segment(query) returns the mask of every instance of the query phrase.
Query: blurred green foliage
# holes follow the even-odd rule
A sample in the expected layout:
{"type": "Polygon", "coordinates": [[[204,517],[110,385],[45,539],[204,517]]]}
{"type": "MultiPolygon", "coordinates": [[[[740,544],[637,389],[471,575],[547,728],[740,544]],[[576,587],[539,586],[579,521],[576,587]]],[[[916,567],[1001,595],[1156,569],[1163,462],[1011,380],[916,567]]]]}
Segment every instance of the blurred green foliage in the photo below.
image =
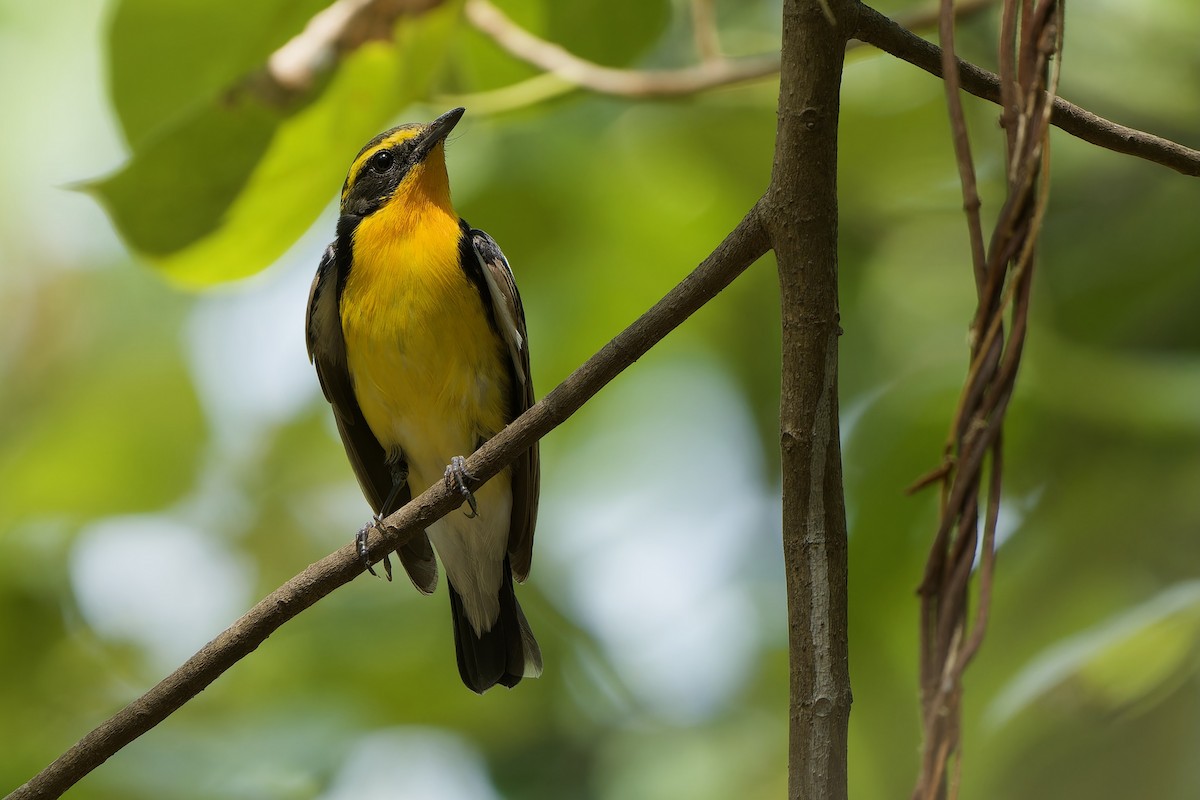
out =
{"type": "MultiPolygon", "coordinates": [[[[28,3],[0,0],[0,94],[7,110],[0,187],[0,789],[17,786],[219,631],[253,601],[348,538],[367,516],[303,352],[301,325],[308,279],[335,225],[331,204],[357,147],[389,123],[433,117],[453,101],[487,110],[489,94],[535,75],[463,23],[456,3],[398,24],[396,39],[360,47],[304,96],[274,108],[248,78],[326,2],[28,3]],[[103,174],[89,186],[111,217],[84,196],[57,188],[103,174]]],[[[302,615],[175,716],[93,773],[71,798],[329,798],[398,796],[647,799],[782,797],[786,783],[786,644],[777,497],[778,298],[768,257],[544,442],[544,506],[532,579],[519,592],[547,656],[543,678],[476,698],[458,683],[444,597],[421,598],[406,584],[359,580],[302,615]]],[[[1163,169],[1055,134],[1052,197],[1036,279],[1033,326],[1009,424],[1003,539],[989,639],[967,676],[964,797],[1193,798],[1199,791],[1200,634],[1200,341],[1199,184],[1163,169]]],[[[858,49],[846,69],[841,141],[842,409],[851,551],[852,797],[903,797],[917,767],[916,587],[936,512],[933,495],[904,496],[902,489],[937,461],[963,373],[973,290],[940,83],[886,56],[858,49]]],[[[536,383],[543,394],[682,277],[723,237],[766,186],[772,158],[776,87],[771,83],[638,104],[576,93],[495,115],[469,112],[447,151],[458,209],[500,242],[513,263],[528,311],[536,383]]],[[[1136,7],[1106,1],[1071,8],[1062,93],[1105,116],[1200,145],[1200,8],[1191,0],[1154,0],[1136,7]]],[[[530,29],[610,67],[679,65],[694,59],[685,2],[511,0],[502,7],[530,29]]],[[[777,47],[779,2],[717,3],[723,41],[731,54],[777,47]]],[[[994,107],[968,101],[986,211],[998,208],[1002,159],[994,107]]],[[[995,14],[966,22],[961,40],[972,58],[991,65],[995,14]]]]}

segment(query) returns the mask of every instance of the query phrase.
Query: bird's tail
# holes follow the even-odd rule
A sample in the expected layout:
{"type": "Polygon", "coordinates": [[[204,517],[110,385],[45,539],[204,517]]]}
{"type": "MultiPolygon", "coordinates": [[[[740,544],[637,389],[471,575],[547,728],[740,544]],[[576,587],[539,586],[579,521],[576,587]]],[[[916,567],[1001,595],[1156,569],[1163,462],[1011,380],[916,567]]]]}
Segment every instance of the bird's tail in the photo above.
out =
{"type": "Polygon", "coordinates": [[[541,674],[542,662],[540,650],[527,621],[515,597],[509,560],[506,556],[504,563],[504,574],[500,585],[498,618],[490,629],[477,636],[465,612],[462,599],[452,582],[448,581],[456,647],[457,662],[461,678],[467,687],[480,694],[499,683],[511,688],[524,677],[536,677],[541,674]]]}

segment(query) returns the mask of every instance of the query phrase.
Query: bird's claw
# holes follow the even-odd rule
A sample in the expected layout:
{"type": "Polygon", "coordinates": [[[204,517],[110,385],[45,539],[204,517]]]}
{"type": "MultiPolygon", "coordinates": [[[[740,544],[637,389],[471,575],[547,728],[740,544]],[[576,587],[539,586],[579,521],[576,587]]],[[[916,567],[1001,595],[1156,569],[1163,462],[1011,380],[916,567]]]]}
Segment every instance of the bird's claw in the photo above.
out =
{"type": "Polygon", "coordinates": [[[444,477],[446,486],[451,489],[456,489],[463,497],[471,509],[469,513],[465,515],[469,518],[474,518],[478,516],[476,499],[466,485],[466,480],[473,477],[466,471],[466,459],[461,456],[454,456],[445,470],[444,477]]]}
{"type": "MultiPolygon", "coordinates": [[[[371,523],[360,529],[355,538],[356,549],[367,570],[372,576],[379,577],[371,564],[368,546],[369,533],[373,528],[382,531],[383,525],[382,518],[376,515],[371,523]]],[[[392,570],[389,555],[385,554],[382,560],[386,579],[389,583],[392,579],[392,570]]]]}

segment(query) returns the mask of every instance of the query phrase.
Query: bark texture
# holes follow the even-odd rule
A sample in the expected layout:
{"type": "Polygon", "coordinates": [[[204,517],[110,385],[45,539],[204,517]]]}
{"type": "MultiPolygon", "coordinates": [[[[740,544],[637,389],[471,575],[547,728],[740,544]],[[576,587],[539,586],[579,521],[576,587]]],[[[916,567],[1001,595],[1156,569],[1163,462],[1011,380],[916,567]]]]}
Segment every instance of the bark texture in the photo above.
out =
{"type": "Polygon", "coordinates": [[[847,543],[838,416],[838,338],[840,334],[838,296],[837,141],[840,87],[846,42],[856,26],[856,3],[788,0],[784,7],[779,112],[774,167],[764,206],[764,219],[778,263],[782,310],[782,367],[780,425],[783,486],[783,549],[787,579],[790,663],[789,798],[845,798],[847,794],[847,733],[851,698],[848,664],[847,607],[847,543]]]}

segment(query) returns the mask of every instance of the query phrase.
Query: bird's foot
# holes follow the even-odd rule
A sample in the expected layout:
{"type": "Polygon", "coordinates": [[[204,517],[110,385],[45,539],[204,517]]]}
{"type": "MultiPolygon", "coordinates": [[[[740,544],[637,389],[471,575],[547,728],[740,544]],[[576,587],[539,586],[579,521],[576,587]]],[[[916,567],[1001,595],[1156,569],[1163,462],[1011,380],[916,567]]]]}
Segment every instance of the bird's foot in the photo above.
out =
{"type": "Polygon", "coordinates": [[[468,504],[471,510],[466,516],[473,519],[477,516],[477,504],[474,495],[466,486],[466,480],[474,478],[466,471],[466,459],[461,456],[454,456],[445,470],[444,477],[446,486],[450,489],[457,489],[468,504]]]}
{"type": "MultiPolygon", "coordinates": [[[[376,529],[383,533],[383,519],[378,515],[374,515],[373,522],[360,529],[355,538],[356,549],[368,572],[375,577],[379,577],[371,565],[368,543],[369,534],[372,529],[376,529]]],[[[392,570],[389,555],[385,554],[382,560],[386,579],[389,583],[392,579],[392,570]]]]}

